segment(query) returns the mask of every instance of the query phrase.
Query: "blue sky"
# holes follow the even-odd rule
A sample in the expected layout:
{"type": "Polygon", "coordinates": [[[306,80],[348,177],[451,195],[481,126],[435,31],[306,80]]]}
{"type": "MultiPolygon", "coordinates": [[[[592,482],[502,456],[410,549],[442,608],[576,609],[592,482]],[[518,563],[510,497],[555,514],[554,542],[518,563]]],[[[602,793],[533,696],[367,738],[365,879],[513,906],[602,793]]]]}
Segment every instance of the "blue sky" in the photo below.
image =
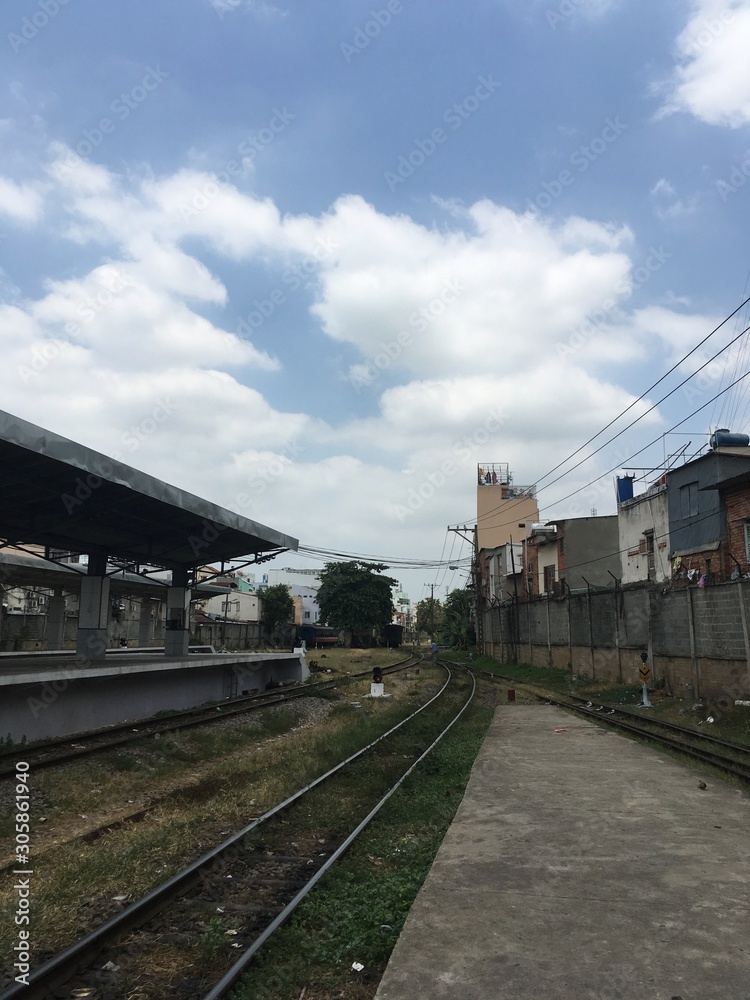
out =
{"type": "MultiPolygon", "coordinates": [[[[622,411],[741,302],[747,293],[750,144],[750,1],[675,0],[657,5],[636,0],[511,0],[270,3],[262,0],[133,0],[127,5],[94,4],[88,0],[23,0],[0,11],[0,329],[6,362],[0,380],[4,408],[322,548],[419,560],[452,553],[445,526],[472,519],[476,462],[509,462],[518,483],[533,483],[622,411]]],[[[747,369],[742,340],[728,363],[720,359],[690,395],[681,390],[618,440],[539,495],[546,517],[613,511],[611,467],[656,464],[688,439],[671,435],[631,462],[627,459],[747,369]]],[[[739,430],[748,423],[743,383],[722,408],[709,406],[685,425],[695,451],[717,423],[739,430]]],[[[427,584],[457,585],[461,574],[419,570],[400,574],[415,600],[427,584]]],[[[732,322],[665,383],[672,388],[740,329],[732,322]]],[[[631,409],[628,419],[646,411],[662,391],[631,409]]]]}

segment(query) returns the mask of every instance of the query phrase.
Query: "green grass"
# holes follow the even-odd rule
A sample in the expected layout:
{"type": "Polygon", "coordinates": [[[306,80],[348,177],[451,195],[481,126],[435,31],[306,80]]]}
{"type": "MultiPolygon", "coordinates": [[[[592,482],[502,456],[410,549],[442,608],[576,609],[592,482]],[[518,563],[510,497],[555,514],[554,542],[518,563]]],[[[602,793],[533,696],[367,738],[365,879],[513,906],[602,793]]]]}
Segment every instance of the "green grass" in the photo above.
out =
{"type": "MultiPolygon", "coordinates": [[[[74,809],[76,814],[99,807],[107,792],[121,802],[145,796],[159,773],[190,778],[141,823],[112,831],[90,844],[74,842],[49,850],[39,862],[43,874],[35,886],[34,930],[38,947],[56,949],[68,943],[90,922],[96,923],[108,912],[112,896],[128,893],[135,899],[226,836],[226,831],[242,828],[248,820],[294,792],[410,713],[418,690],[404,684],[402,694],[389,701],[365,701],[359,711],[347,704],[316,727],[291,733],[284,739],[264,743],[258,738],[285,732],[300,719],[296,706],[264,714],[262,725],[234,730],[194,730],[179,736],[181,751],[172,760],[169,742],[177,736],[147,741],[147,751],[127,752],[138,764],[137,770],[121,769],[117,775],[99,759],[70,765],[55,772],[41,772],[36,781],[54,786],[57,796],[54,806],[45,809],[52,823],[74,809]],[[185,749],[203,765],[195,770],[182,763],[185,749]],[[250,744],[247,754],[239,742],[240,751],[229,757],[225,749],[236,746],[238,740],[250,744]]],[[[0,950],[8,949],[13,929],[12,909],[14,902],[9,884],[0,894],[0,950]]],[[[43,787],[33,788],[37,800],[45,797],[43,787]]]]}
{"type": "Polygon", "coordinates": [[[651,709],[637,709],[642,691],[641,684],[628,685],[596,680],[578,674],[573,680],[569,672],[558,669],[533,667],[526,664],[506,664],[485,656],[474,656],[470,661],[468,654],[450,651],[445,658],[474,666],[479,670],[510,678],[519,683],[525,683],[553,695],[573,695],[586,698],[593,702],[633,709],[644,716],[673,723],[721,738],[750,746],[750,709],[731,704],[723,706],[720,699],[706,698],[690,702],[680,698],[665,696],[663,690],[650,691],[651,709]],[[704,707],[696,712],[689,711],[696,702],[704,707]],[[713,724],[706,724],[704,720],[710,715],[715,720],[713,724]]]}
{"type": "Polygon", "coordinates": [[[302,904],[287,927],[281,930],[260,954],[241,986],[232,995],[237,1000],[296,1000],[304,989],[317,1000],[338,996],[365,998],[374,996],[377,985],[415,897],[426,876],[463,795],[470,772],[492,717],[493,709],[475,704],[390,800],[367,829],[302,904]],[[351,971],[353,961],[366,966],[361,974],[351,971]]]}

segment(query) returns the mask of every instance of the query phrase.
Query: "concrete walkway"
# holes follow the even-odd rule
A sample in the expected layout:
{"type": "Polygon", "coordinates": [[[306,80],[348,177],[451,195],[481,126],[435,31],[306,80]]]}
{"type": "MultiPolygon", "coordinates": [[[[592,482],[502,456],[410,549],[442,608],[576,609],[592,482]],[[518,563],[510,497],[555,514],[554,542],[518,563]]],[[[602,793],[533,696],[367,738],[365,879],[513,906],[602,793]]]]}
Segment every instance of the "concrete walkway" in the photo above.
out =
{"type": "Polygon", "coordinates": [[[656,751],[549,706],[519,704],[499,707],[473,770],[464,799],[404,927],[378,991],[377,1000],[696,1000],[750,1000],[750,795],[696,771],[656,751]]]}

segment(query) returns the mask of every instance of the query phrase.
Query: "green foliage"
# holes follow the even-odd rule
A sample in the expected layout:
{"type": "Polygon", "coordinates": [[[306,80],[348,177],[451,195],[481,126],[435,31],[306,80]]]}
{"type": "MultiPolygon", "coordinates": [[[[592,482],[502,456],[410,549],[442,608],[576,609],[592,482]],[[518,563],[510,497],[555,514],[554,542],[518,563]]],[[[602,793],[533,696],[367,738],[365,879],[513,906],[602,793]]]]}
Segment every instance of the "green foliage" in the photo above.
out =
{"type": "Polygon", "coordinates": [[[431,636],[438,634],[442,631],[444,623],[444,609],[439,600],[430,597],[419,602],[416,606],[416,619],[420,632],[428,632],[431,636]]]}
{"type": "Polygon", "coordinates": [[[474,761],[493,715],[489,708],[474,705],[390,800],[372,823],[304,901],[291,920],[258,955],[236,993],[237,1000],[287,1000],[305,993],[310,996],[372,996],[410,909],[459,804],[474,761]],[[350,971],[354,960],[366,966],[362,974],[350,971]]]}
{"type": "Polygon", "coordinates": [[[210,963],[216,960],[222,952],[226,950],[228,946],[222,923],[219,919],[213,918],[209,923],[201,941],[201,953],[204,960],[210,963]]]}
{"type": "Polygon", "coordinates": [[[447,595],[444,606],[444,618],[440,636],[442,642],[454,648],[464,650],[474,646],[476,641],[472,622],[474,599],[473,591],[466,589],[457,589],[452,591],[447,595]]]}
{"type": "Polygon", "coordinates": [[[379,575],[388,566],[355,561],[327,563],[321,573],[321,584],[317,596],[322,621],[333,627],[347,629],[366,629],[383,626],[391,622],[393,610],[391,588],[398,582],[394,579],[379,575]]]}
{"type": "Polygon", "coordinates": [[[271,633],[281,625],[294,621],[294,602],[287,586],[282,583],[264,588],[262,592],[263,604],[263,621],[267,631],[271,633]]]}

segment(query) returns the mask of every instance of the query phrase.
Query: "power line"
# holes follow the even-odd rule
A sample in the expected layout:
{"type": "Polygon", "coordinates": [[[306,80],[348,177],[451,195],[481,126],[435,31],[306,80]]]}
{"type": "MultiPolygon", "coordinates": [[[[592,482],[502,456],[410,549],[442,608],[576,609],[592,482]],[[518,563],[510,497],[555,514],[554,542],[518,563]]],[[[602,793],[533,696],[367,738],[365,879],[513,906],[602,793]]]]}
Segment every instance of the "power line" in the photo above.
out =
{"type": "Polygon", "coordinates": [[[622,411],[593,436],[570,455],[547,473],[542,476],[540,481],[545,479],[586,447],[607,430],[671,374],[680,366],[746,305],[750,300],[750,295],[742,303],[674,365],[651,386],[645,390],[622,411]]]}
{"type": "MultiPolygon", "coordinates": [[[[670,434],[702,410],[709,406],[718,398],[750,375],[750,369],[735,380],[681,420],[663,434],[649,442],[640,449],[623,461],[630,461],[657,443],[664,434],[670,434]]],[[[555,500],[553,504],[558,504],[570,499],[574,496],[598,482],[606,476],[611,474],[622,467],[623,463],[618,463],[617,465],[566,495],[555,500]]],[[[500,527],[514,523],[514,518],[491,526],[500,527]]],[[[499,507],[482,515],[482,520],[502,508],[499,507]]]]}
{"type": "MultiPolygon", "coordinates": [[[[650,392],[678,368],[712,337],[750,301],[749,295],[739,305],[652,385],[644,391],[623,410],[583,444],[536,481],[540,483],[566,464],[640,402],[650,392]]],[[[537,492],[544,490],[558,482],[621,435],[697,374],[750,329],[749,326],[722,348],[711,358],[647,411],[580,462],[563,473],[550,483],[545,484],[537,492]]],[[[484,520],[496,511],[502,509],[502,504],[482,515],[484,520]]]]}
{"type": "Polygon", "coordinates": [[[351,553],[314,547],[300,544],[298,551],[301,556],[318,560],[326,560],[330,561],[341,560],[349,561],[353,560],[385,564],[389,567],[407,569],[442,568],[456,562],[468,562],[468,559],[452,560],[442,560],[405,559],[401,557],[396,557],[359,553],[351,553]]]}

